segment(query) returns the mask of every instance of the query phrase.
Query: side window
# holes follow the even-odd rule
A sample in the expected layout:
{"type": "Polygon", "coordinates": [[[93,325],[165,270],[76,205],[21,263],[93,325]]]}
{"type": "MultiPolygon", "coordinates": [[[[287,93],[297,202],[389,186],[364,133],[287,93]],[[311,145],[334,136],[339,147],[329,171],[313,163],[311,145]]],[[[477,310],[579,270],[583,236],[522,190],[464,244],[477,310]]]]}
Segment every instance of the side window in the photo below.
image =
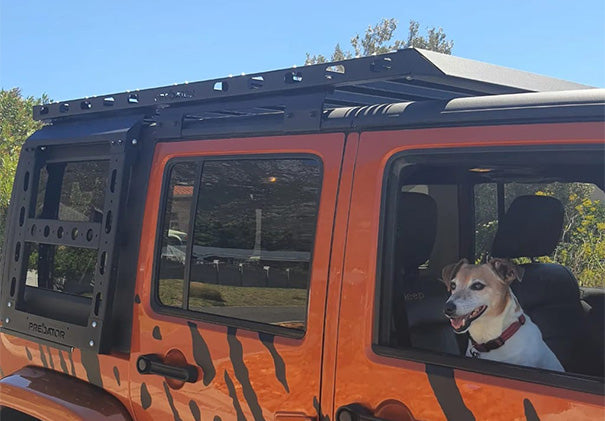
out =
{"type": "Polygon", "coordinates": [[[310,268],[321,185],[321,165],[316,159],[306,158],[289,159],[229,159],[177,164],[172,167],[169,185],[168,201],[165,209],[161,259],[159,268],[158,297],[162,305],[191,311],[301,330],[305,328],[310,268]],[[189,194],[178,202],[177,190],[189,194]],[[195,175],[194,167],[201,170],[201,176],[195,175]]]}
{"type": "Polygon", "coordinates": [[[193,198],[194,186],[197,173],[197,164],[189,162],[174,164],[169,173],[169,181],[166,194],[167,198],[164,213],[159,271],[158,290],[158,298],[163,305],[177,307],[183,307],[183,291],[185,280],[185,267],[189,241],[189,231],[193,198]]]}
{"type": "MultiPolygon", "coordinates": [[[[82,232],[75,226],[66,230],[63,225],[55,231],[42,224],[31,226],[31,234],[42,238],[49,243],[26,242],[28,258],[26,281],[27,286],[87,297],[92,295],[98,250],[93,246],[98,240],[98,234],[92,231],[82,232]],[[83,247],[79,247],[51,244],[56,240],[60,240],[64,237],[69,237],[74,240],[80,239],[83,247]]],[[[36,218],[69,222],[91,222],[100,223],[103,219],[106,184],[108,179],[109,165],[107,161],[89,161],[48,164],[40,169],[36,203],[36,218]]]]}
{"type": "Polygon", "coordinates": [[[510,154],[505,158],[485,153],[470,154],[442,161],[438,156],[414,157],[414,164],[405,164],[405,157],[393,163],[386,192],[383,234],[385,245],[383,255],[379,344],[396,349],[416,351],[418,358],[436,361],[443,353],[467,359],[469,367],[478,359],[602,378],[604,371],[603,359],[605,307],[605,200],[602,155],[570,155],[541,152],[539,160],[529,154],[510,154]],[[519,332],[526,325],[535,325],[539,331],[539,349],[527,350],[545,356],[541,361],[515,357],[504,348],[511,335],[504,329],[514,325],[519,332]],[[482,330],[495,317],[501,317],[500,330],[482,330]]]}

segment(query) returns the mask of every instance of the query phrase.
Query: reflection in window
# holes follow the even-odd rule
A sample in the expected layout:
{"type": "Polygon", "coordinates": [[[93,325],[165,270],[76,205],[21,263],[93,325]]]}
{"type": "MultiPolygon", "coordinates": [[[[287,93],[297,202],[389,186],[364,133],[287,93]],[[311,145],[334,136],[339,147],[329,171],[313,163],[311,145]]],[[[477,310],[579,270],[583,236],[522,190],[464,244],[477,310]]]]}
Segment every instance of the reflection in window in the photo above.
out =
{"type": "Polygon", "coordinates": [[[36,218],[56,219],[64,221],[79,221],[102,222],[106,186],[109,166],[108,161],[88,161],[86,162],[76,162],[49,164],[43,167],[40,172],[36,211],[36,218]]]}
{"type": "Polygon", "coordinates": [[[194,164],[175,164],[171,172],[168,202],[164,217],[164,234],[159,275],[159,297],[162,304],[197,311],[299,329],[304,329],[305,325],[310,266],[321,184],[321,166],[315,159],[241,159],[204,161],[199,185],[189,267],[186,268],[188,223],[181,222],[179,215],[186,221],[191,208],[191,195],[181,214],[176,207],[176,187],[187,185],[193,195],[194,164]],[[181,254],[171,250],[171,230],[181,231],[185,236],[181,254]],[[183,292],[183,282],[187,278],[188,288],[183,292]],[[177,167],[191,165],[187,170],[177,167]]]}
{"type": "MultiPolygon", "coordinates": [[[[105,195],[109,176],[109,161],[98,161],[49,163],[40,169],[36,197],[36,218],[64,221],[102,223],[105,195]]],[[[26,243],[26,251],[28,258],[26,280],[27,286],[80,296],[90,297],[94,288],[94,276],[98,258],[98,249],[46,244],[42,243],[26,243]]],[[[44,237],[59,239],[63,237],[64,226],[60,226],[57,230],[47,226],[44,231],[44,237]]]]}
{"type": "Polygon", "coordinates": [[[73,247],[44,244],[29,243],[29,256],[27,272],[26,285],[70,294],[91,297],[94,285],[94,272],[97,259],[97,250],[73,247]]]}
{"type": "Polygon", "coordinates": [[[159,271],[159,298],[163,305],[181,307],[183,303],[183,284],[185,277],[185,266],[189,227],[191,214],[191,208],[196,170],[196,163],[187,162],[175,164],[171,169],[163,224],[161,253],[159,271]]]}

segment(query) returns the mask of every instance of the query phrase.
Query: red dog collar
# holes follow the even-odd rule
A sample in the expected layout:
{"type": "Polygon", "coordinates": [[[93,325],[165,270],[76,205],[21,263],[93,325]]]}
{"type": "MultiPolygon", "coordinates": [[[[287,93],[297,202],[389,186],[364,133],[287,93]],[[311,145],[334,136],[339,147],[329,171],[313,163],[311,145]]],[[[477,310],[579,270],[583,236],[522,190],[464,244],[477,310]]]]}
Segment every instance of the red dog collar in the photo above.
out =
{"type": "Polygon", "coordinates": [[[521,314],[518,319],[518,320],[513,323],[506,329],[503,332],[500,336],[494,339],[482,344],[477,343],[473,338],[469,336],[473,347],[479,352],[488,352],[499,348],[504,345],[506,341],[512,337],[520,328],[524,324],[526,320],[524,314],[521,314]]]}

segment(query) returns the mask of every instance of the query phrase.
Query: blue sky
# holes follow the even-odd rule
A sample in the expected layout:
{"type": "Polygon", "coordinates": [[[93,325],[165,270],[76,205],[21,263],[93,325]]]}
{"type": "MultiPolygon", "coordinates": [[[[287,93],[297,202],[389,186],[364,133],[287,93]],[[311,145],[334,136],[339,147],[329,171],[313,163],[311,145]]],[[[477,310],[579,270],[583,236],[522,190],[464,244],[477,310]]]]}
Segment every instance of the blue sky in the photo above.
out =
{"type": "Polygon", "coordinates": [[[397,37],[406,38],[409,19],[417,20],[423,28],[433,26],[442,27],[448,38],[454,41],[454,55],[601,87],[605,87],[605,0],[574,1],[425,1],[405,2],[401,0],[357,1],[323,0],[188,1],[40,0],[0,0],[0,86],[5,89],[20,86],[24,95],[40,96],[45,93],[55,100],[64,100],[190,81],[194,81],[281,68],[304,64],[305,52],[329,55],[337,41],[344,47],[352,36],[385,18],[395,17],[399,22],[397,37]]]}

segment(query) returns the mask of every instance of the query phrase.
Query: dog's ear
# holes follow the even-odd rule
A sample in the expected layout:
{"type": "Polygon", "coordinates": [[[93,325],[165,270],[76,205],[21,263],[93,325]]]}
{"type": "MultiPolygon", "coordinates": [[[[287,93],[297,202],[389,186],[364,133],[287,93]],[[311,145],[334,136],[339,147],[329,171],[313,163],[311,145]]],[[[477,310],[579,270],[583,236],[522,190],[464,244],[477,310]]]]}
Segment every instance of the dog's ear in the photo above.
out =
{"type": "Polygon", "coordinates": [[[488,263],[499,277],[506,283],[508,284],[512,283],[515,279],[521,281],[524,273],[524,269],[516,265],[510,261],[506,259],[496,258],[490,258],[488,263]]]}
{"type": "Polygon", "coordinates": [[[463,264],[468,264],[469,262],[465,257],[459,261],[445,266],[442,270],[442,280],[446,286],[447,290],[451,292],[450,282],[455,276],[463,264]]]}

